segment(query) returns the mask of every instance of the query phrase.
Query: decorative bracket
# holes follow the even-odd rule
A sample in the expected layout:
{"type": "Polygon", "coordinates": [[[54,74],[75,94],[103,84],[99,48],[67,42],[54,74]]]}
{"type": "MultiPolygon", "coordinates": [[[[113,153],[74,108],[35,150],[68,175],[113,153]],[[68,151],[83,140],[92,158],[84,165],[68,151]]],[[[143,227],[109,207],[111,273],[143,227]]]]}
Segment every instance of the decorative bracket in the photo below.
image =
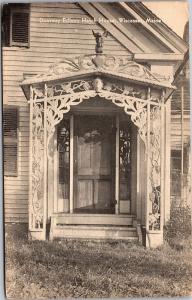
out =
{"type": "Polygon", "coordinates": [[[101,79],[98,77],[93,80],[83,80],[67,82],[61,84],[49,85],[47,91],[47,117],[48,145],[52,135],[53,135],[55,130],[55,126],[60,123],[65,113],[69,112],[71,106],[77,105],[87,99],[92,98],[98,95],[99,96],[107,100],[109,100],[117,106],[122,107],[126,114],[130,115],[132,122],[138,127],[138,131],[141,138],[146,146],[146,127],[147,109],[146,111],[147,102],[142,97],[140,92],[126,85],[120,85],[108,82],[101,79]]]}

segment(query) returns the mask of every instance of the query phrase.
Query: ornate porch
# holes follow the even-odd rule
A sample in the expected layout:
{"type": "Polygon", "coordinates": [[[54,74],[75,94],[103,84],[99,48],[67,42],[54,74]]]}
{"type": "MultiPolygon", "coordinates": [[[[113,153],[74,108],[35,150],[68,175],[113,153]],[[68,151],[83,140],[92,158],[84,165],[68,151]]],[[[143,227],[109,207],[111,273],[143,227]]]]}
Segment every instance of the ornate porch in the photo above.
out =
{"type": "Polygon", "coordinates": [[[91,237],[95,239],[98,235],[97,231],[99,227],[99,238],[137,238],[142,230],[146,246],[152,247],[163,243],[164,207],[166,195],[165,179],[166,119],[165,103],[174,88],[168,79],[153,73],[146,67],[135,62],[129,57],[125,59],[96,53],[96,55],[89,55],[72,59],[66,59],[56,65],[51,66],[48,73],[35,76],[25,80],[21,85],[30,106],[30,170],[29,181],[30,185],[29,198],[29,231],[32,238],[41,239],[60,237],[91,237]],[[91,158],[88,172],[87,164],[87,152],[91,158]],[[48,223],[51,223],[51,230],[47,233],[48,223]],[[59,188],[65,196],[59,197],[59,188]],[[106,233],[113,229],[112,235],[106,233]],[[63,183],[60,175],[61,168],[63,183]],[[58,138],[60,129],[60,141],[58,138]],[[126,232],[123,236],[120,232],[126,232]],[[61,150],[58,155],[59,146],[61,150]]]}

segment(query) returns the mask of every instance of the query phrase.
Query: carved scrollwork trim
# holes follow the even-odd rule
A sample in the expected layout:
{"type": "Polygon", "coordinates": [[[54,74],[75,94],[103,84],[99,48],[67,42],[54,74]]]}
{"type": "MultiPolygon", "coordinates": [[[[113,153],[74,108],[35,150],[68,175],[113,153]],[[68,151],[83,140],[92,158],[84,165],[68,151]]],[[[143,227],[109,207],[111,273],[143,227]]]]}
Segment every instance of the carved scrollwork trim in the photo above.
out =
{"type": "Polygon", "coordinates": [[[84,101],[85,100],[96,96],[96,92],[92,90],[91,91],[87,91],[79,92],[71,94],[67,94],[63,96],[52,97],[50,100],[48,97],[47,104],[47,128],[48,134],[47,145],[48,145],[51,138],[55,131],[55,127],[60,123],[63,118],[64,114],[70,111],[71,106],[77,105],[84,101]]]}
{"type": "Polygon", "coordinates": [[[63,119],[63,115],[69,111],[71,106],[80,104],[84,100],[95,97],[97,95],[107,100],[109,100],[117,106],[123,108],[126,114],[130,115],[132,122],[138,127],[138,131],[141,138],[146,146],[146,123],[147,113],[146,108],[147,102],[142,99],[134,97],[135,92],[129,88],[120,86],[108,83],[104,82],[99,78],[97,78],[92,81],[84,81],[72,83],[73,82],[62,84],[58,87],[54,86],[48,88],[47,109],[47,118],[48,144],[55,130],[55,126],[63,119]]]}
{"type": "Polygon", "coordinates": [[[146,107],[147,103],[139,101],[140,99],[133,97],[115,93],[106,91],[103,91],[99,93],[100,96],[108,100],[110,100],[116,105],[123,108],[126,114],[130,115],[131,117],[132,122],[137,126],[138,130],[138,132],[146,147],[146,129],[147,111],[146,107]]]}
{"type": "Polygon", "coordinates": [[[150,111],[150,148],[148,153],[149,157],[150,165],[149,179],[150,185],[149,199],[150,203],[149,218],[149,230],[160,230],[161,217],[160,213],[161,197],[161,147],[161,111],[161,106],[153,106],[150,111]]]}
{"type": "Polygon", "coordinates": [[[32,77],[24,80],[22,84],[23,85],[45,82],[52,80],[55,80],[59,78],[63,78],[76,75],[82,73],[90,73],[99,71],[106,72],[110,74],[110,72],[118,74],[123,77],[130,76],[134,78],[144,82],[148,82],[152,84],[159,84],[163,86],[169,85],[171,89],[171,79],[163,76],[159,74],[154,73],[145,66],[133,61],[133,57],[122,57],[107,55],[101,54],[103,55],[86,55],[73,58],[66,58],[59,62],[51,65],[46,73],[42,73],[32,77]]]}
{"type": "Polygon", "coordinates": [[[44,154],[43,152],[44,148],[44,123],[43,116],[44,110],[43,103],[39,103],[33,102],[33,110],[32,125],[31,123],[32,129],[32,138],[31,136],[32,142],[32,170],[31,179],[32,191],[30,205],[30,228],[34,231],[43,231],[43,189],[44,167],[44,160],[42,159],[44,154]]]}

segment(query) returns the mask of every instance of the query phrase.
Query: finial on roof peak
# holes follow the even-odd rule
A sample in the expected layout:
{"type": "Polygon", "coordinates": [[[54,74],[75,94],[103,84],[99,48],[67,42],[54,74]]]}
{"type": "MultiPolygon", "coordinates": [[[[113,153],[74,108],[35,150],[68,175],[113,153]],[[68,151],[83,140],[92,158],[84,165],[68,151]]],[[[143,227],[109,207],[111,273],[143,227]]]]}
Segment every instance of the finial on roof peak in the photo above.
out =
{"type": "Polygon", "coordinates": [[[103,49],[104,37],[105,39],[108,35],[108,31],[105,30],[103,33],[99,32],[95,32],[93,29],[92,32],[94,36],[96,41],[96,45],[95,48],[96,54],[101,54],[103,53],[103,49]]]}

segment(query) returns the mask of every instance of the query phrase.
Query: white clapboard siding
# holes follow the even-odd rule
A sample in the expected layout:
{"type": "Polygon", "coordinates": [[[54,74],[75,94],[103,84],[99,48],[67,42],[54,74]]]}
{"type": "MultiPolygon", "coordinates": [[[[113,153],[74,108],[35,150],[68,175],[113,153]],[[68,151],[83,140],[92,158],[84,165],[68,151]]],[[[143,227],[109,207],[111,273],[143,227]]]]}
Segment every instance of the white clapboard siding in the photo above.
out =
{"type": "MultiPolygon", "coordinates": [[[[67,24],[63,23],[59,24],[41,23],[39,18],[70,18],[74,19],[89,18],[89,16],[78,4],[72,3],[31,3],[30,34],[30,48],[8,47],[3,47],[2,51],[3,61],[3,79],[4,93],[6,93],[6,104],[19,106],[19,131],[18,154],[18,177],[5,177],[4,183],[5,189],[4,203],[5,215],[5,221],[10,222],[28,222],[28,207],[29,153],[29,106],[19,85],[23,81],[23,73],[32,74],[47,72],[51,64],[57,63],[65,58],[88,54],[94,54],[95,50],[95,40],[92,34],[92,30],[103,30],[101,26],[97,24],[86,25],[86,23],[74,24],[67,24]]],[[[104,46],[104,50],[105,54],[117,55],[125,57],[130,53],[110,34],[105,41],[104,46]]]]}

